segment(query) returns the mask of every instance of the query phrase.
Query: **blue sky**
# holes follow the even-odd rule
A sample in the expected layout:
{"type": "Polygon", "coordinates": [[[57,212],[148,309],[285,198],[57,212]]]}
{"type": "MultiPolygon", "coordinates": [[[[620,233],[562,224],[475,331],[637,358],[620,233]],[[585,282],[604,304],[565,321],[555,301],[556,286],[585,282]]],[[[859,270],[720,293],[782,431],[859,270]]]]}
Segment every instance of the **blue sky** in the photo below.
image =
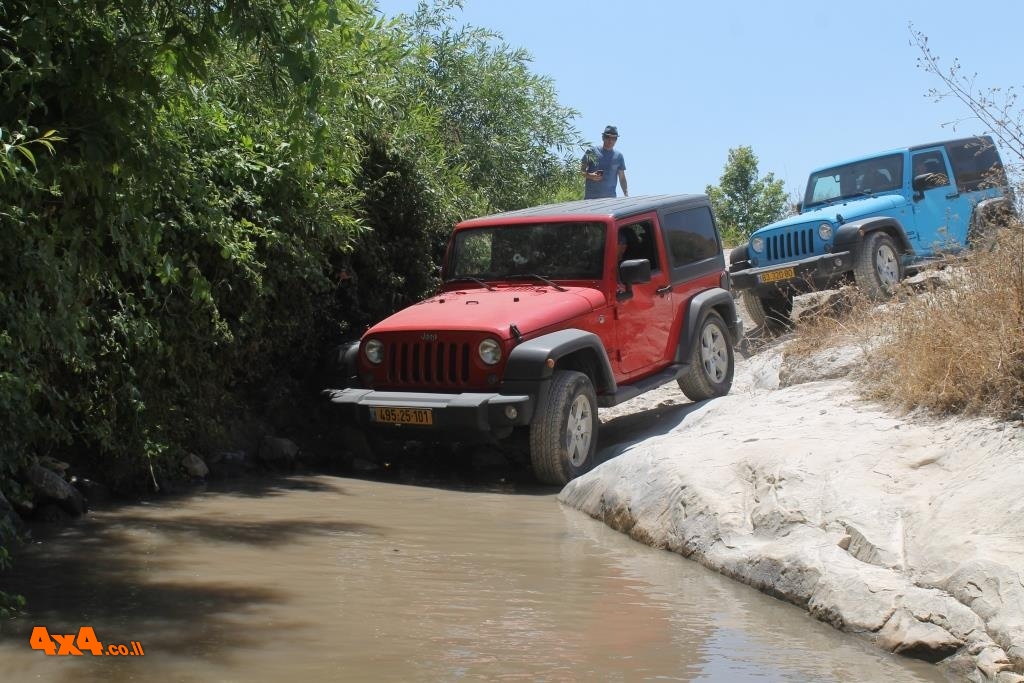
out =
{"type": "MultiPolygon", "coordinates": [[[[944,125],[970,116],[965,106],[955,101],[936,102],[926,94],[942,82],[916,65],[920,53],[912,43],[909,25],[928,36],[932,50],[947,66],[957,57],[967,73],[977,73],[976,86],[1020,87],[1024,74],[1019,45],[1024,23],[1024,2],[1013,0],[976,3],[941,0],[856,0],[839,3],[797,0],[778,2],[720,0],[716,2],[573,0],[466,0],[458,22],[494,29],[512,46],[525,48],[533,57],[533,72],[552,78],[562,103],[581,112],[575,124],[585,137],[596,142],[605,124],[618,125],[631,195],[703,192],[706,185],[718,183],[729,149],[747,144],[758,157],[761,175],[772,171],[790,193],[801,192],[810,169],[862,154],[986,131],[976,119],[944,125]]],[[[379,9],[388,16],[415,10],[417,0],[378,0],[379,9]]],[[[1004,152],[1004,162],[1016,162],[1004,152]]]]}

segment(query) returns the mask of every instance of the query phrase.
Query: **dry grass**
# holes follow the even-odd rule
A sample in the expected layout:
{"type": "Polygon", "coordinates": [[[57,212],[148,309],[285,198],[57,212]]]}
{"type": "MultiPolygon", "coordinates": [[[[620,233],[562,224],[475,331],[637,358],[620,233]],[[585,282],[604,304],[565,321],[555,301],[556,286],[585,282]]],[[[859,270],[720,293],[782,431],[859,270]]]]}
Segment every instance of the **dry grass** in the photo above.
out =
{"type": "Polygon", "coordinates": [[[790,353],[810,353],[821,348],[857,343],[871,360],[863,370],[865,392],[874,398],[886,400],[906,409],[924,408],[941,413],[985,414],[998,417],[1019,416],[1024,406],[1024,228],[1006,229],[992,249],[980,250],[947,266],[938,277],[929,278],[919,292],[906,287],[891,302],[876,307],[856,293],[844,297],[841,311],[805,317],[798,323],[790,353]]]}

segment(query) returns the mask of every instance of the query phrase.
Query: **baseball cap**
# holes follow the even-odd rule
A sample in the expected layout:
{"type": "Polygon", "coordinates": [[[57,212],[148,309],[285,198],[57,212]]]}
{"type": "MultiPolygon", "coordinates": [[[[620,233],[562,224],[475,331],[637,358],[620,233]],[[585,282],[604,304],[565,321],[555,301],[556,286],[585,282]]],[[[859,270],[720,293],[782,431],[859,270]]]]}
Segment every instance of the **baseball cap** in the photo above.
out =
{"type": "Polygon", "coordinates": [[[605,127],[602,136],[618,137],[618,132],[616,126],[609,125],[605,127]]]}

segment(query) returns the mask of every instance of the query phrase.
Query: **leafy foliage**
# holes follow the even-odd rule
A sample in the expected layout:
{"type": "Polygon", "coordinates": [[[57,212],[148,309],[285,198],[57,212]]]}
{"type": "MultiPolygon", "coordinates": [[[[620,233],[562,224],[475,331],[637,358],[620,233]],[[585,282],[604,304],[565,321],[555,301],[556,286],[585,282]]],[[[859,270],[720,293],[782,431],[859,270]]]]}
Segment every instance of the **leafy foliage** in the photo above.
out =
{"type": "MultiPolygon", "coordinates": [[[[354,195],[338,183],[357,163],[358,153],[343,146],[324,154],[325,126],[317,107],[333,84],[331,75],[321,73],[316,36],[335,29],[344,9],[351,26],[369,25],[369,9],[355,3],[283,2],[276,0],[227,5],[49,0],[41,3],[6,3],[3,10],[2,67],[5,73],[0,121],[13,121],[22,139],[46,142],[53,138],[40,130],[59,130],[68,138],[57,160],[0,186],[14,228],[3,231],[0,357],[9,371],[0,376],[0,406],[15,424],[14,438],[0,445],[0,464],[9,475],[30,455],[71,448],[118,484],[132,483],[197,441],[212,436],[245,390],[263,386],[275,372],[289,373],[289,353],[308,351],[317,295],[330,289],[324,270],[327,254],[351,248],[360,227],[351,210],[354,195]]],[[[355,39],[336,39],[338,51],[359,52],[355,39]]]]}
{"type": "Polygon", "coordinates": [[[415,42],[407,64],[407,99],[429,102],[435,108],[436,134],[448,152],[446,161],[464,177],[467,185],[477,191],[484,211],[502,211],[540,203],[550,198],[552,189],[569,180],[578,184],[579,177],[566,164],[584,144],[572,121],[578,112],[559,104],[552,80],[530,73],[531,56],[524,50],[510,47],[497,32],[471,26],[453,27],[452,10],[462,6],[461,0],[443,0],[430,5],[422,1],[413,17],[403,17],[403,27],[411,33],[415,42]]]}
{"type": "Polygon", "coordinates": [[[23,133],[14,132],[10,133],[0,129],[0,182],[11,179],[17,174],[28,172],[26,164],[30,165],[32,170],[37,170],[37,165],[33,148],[39,147],[53,155],[55,151],[53,143],[65,140],[53,130],[47,131],[37,138],[27,140],[23,133]],[[6,136],[10,141],[4,140],[6,136]]]}
{"type": "Polygon", "coordinates": [[[774,174],[770,172],[759,178],[758,160],[751,147],[741,146],[729,150],[728,157],[718,186],[708,185],[706,189],[725,241],[730,244],[738,244],[746,241],[752,232],[784,216],[787,210],[787,200],[783,181],[775,179],[774,174]]]}

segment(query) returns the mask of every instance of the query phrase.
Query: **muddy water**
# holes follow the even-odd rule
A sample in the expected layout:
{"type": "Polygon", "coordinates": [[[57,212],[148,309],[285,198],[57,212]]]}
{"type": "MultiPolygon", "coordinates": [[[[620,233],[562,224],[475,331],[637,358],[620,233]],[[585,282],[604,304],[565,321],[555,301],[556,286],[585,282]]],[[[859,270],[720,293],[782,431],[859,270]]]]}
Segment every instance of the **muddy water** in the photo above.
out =
{"type": "Polygon", "coordinates": [[[552,490],[461,490],[324,476],[295,476],[196,494],[186,498],[101,511],[36,543],[19,556],[13,587],[30,599],[28,616],[2,624],[0,635],[0,681],[23,681],[495,681],[945,681],[931,665],[889,656],[810,619],[800,610],[767,597],[672,554],[642,546],[575,511],[560,507],[552,490]],[[103,645],[137,642],[143,646],[144,656],[49,656],[28,646],[33,625],[57,634],[73,634],[90,625],[103,645]]]}

